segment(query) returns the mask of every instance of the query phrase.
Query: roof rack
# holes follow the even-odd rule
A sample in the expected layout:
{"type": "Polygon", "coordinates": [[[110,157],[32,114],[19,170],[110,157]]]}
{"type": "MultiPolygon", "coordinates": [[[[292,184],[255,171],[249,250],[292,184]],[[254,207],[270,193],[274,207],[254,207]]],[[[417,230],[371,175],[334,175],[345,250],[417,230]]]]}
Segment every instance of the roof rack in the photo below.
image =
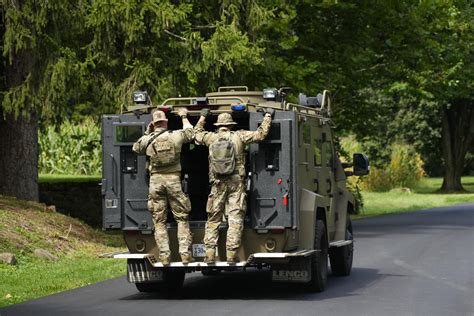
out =
{"type": "Polygon", "coordinates": [[[238,91],[243,91],[248,92],[249,90],[247,86],[221,86],[223,87],[218,87],[218,92],[238,91]]]}
{"type": "MultiPolygon", "coordinates": [[[[182,106],[197,106],[197,105],[196,101],[197,97],[183,97],[179,98],[169,98],[163,101],[160,105],[161,106],[167,106],[171,105],[182,106]]],[[[246,102],[243,98],[236,96],[220,96],[218,97],[208,97],[208,100],[209,104],[219,104],[218,101],[233,101],[236,103],[240,103],[245,104],[246,102]]],[[[234,102],[229,102],[229,104],[233,103],[234,102]]]]}

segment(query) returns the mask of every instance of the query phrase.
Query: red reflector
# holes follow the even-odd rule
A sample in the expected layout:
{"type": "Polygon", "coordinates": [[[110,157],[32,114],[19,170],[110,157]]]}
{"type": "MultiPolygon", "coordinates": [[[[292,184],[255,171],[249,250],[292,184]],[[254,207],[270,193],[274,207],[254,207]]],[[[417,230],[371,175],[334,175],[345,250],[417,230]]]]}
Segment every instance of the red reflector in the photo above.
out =
{"type": "Polygon", "coordinates": [[[285,229],[283,228],[279,228],[275,229],[270,229],[270,233],[275,234],[280,234],[284,233],[285,229]]]}
{"type": "Polygon", "coordinates": [[[278,184],[281,185],[282,183],[282,178],[279,178],[278,180],[278,184]]]}
{"type": "Polygon", "coordinates": [[[282,201],[284,206],[287,206],[288,204],[288,195],[284,195],[283,197],[283,201],[282,201]]]}

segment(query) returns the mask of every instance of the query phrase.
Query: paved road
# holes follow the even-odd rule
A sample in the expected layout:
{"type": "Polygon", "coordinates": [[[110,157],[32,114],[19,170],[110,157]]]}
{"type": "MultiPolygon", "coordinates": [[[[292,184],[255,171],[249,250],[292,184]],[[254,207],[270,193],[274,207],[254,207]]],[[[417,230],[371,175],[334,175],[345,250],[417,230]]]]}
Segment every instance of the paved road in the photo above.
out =
{"type": "Polygon", "coordinates": [[[354,223],[356,246],[354,266],[351,276],[341,278],[329,277],[327,291],[317,294],[304,293],[298,286],[277,285],[269,283],[268,274],[255,271],[250,273],[230,273],[225,276],[204,277],[196,273],[187,276],[183,293],[175,297],[137,293],[133,285],[128,284],[124,278],[118,278],[93,285],[1,309],[0,315],[141,315],[349,315],[474,315],[474,204],[470,204],[360,220],[354,223]]]}

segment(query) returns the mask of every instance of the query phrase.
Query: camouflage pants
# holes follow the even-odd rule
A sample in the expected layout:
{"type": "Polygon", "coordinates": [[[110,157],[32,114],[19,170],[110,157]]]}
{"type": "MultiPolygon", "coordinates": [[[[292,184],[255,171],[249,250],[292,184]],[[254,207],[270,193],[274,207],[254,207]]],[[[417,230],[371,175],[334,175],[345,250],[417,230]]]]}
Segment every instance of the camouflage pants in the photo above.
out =
{"type": "Polygon", "coordinates": [[[148,203],[148,208],[152,214],[155,230],[155,238],[159,251],[160,257],[170,257],[169,239],[166,225],[168,205],[169,204],[178,227],[177,234],[179,246],[179,253],[182,255],[190,255],[190,249],[192,241],[192,237],[189,226],[188,218],[191,208],[191,204],[189,198],[183,193],[179,174],[152,174],[150,180],[148,203]]]}
{"type": "Polygon", "coordinates": [[[218,228],[223,219],[224,211],[228,216],[228,227],[226,243],[227,252],[236,254],[241,244],[241,240],[246,210],[246,196],[243,178],[238,175],[233,175],[226,178],[213,181],[211,192],[208,198],[207,207],[208,218],[206,225],[204,241],[206,249],[215,249],[218,239],[218,228]]]}

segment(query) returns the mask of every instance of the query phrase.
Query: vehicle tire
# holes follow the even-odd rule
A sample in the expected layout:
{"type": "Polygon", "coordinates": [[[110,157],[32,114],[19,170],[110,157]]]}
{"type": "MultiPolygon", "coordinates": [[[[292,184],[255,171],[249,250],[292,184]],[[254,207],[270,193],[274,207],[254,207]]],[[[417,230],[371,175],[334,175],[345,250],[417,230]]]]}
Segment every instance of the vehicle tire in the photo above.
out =
{"type": "MultiPolygon", "coordinates": [[[[331,267],[332,274],[336,276],[346,276],[350,275],[352,267],[353,261],[353,256],[354,246],[352,242],[352,244],[341,247],[335,247],[330,249],[329,251],[331,267]]],[[[346,231],[345,240],[353,240],[351,220],[348,220],[346,231]]]]}
{"type": "Polygon", "coordinates": [[[327,282],[328,264],[328,245],[325,225],[322,220],[317,220],[316,225],[315,232],[314,249],[319,250],[311,258],[310,266],[311,272],[311,279],[307,285],[309,291],[316,292],[322,292],[325,288],[327,282]]]}
{"type": "Polygon", "coordinates": [[[221,270],[213,268],[207,268],[209,269],[204,269],[201,271],[202,275],[207,276],[215,276],[220,274],[221,272],[221,270]]]}
{"type": "Polygon", "coordinates": [[[182,289],[185,277],[185,269],[165,269],[163,272],[163,281],[144,283],[135,283],[136,287],[139,292],[158,292],[162,291],[171,292],[178,291],[182,289]]]}
{"type": "Polygon", "coordinates": [[[138,291],[141,292],[149,293],[150,292],[157,292],[163,289],[163,283],[161,282],[150,282],[148,283],[135,283],[135,285],[138,291]]]}
{"type": "Polygon", "coordinates": [[[183,269],[165,269],[163,277],[164,278],[163,280],[164,286],[166,290],[174,291],[182,289],[185,277],[185,270],[183,269]]]}

